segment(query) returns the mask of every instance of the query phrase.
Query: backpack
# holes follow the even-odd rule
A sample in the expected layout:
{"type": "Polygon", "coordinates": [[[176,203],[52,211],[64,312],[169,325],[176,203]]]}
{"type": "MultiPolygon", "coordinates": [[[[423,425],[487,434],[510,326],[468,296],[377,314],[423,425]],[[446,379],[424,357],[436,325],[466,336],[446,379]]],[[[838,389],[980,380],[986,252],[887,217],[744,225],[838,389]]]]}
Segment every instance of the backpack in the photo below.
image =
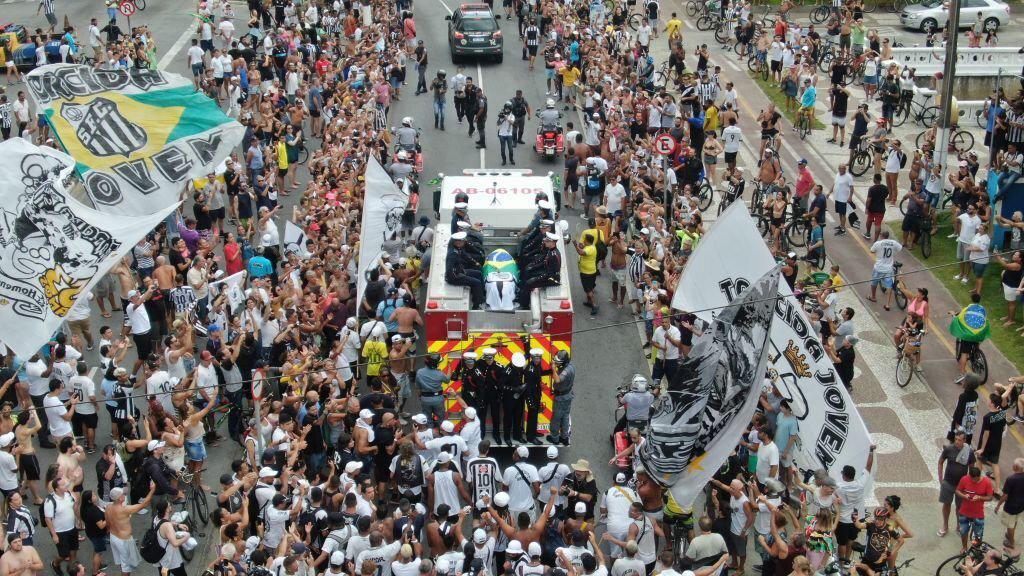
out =
{"type": "Polygon", "coordinates": [[[145,533],[140,543],[139,551],[142,559],[149,563],[153,564],[157,563],[163,558],[166,551],[165,547],[160,545],[158,538],[158,532],[160,528],[167,520],[160,520],[155,526],[151,526],[145,533]]]}
{"type": "Polygon", "coordinates": [[[900,169],[905,168],[907,160],[907,156],[905,153],[901,152],[897,152],[899,158],[900,164],[900,169]]]}
{"type": "Polygon", "coordinates": [[[600,230],[596,230],[595,239],[595,244],[597,252],[597,261],[604,261],[607,256],[608,252],[608,248],[606,243],[603,239],[603,232],[600,230]]]}

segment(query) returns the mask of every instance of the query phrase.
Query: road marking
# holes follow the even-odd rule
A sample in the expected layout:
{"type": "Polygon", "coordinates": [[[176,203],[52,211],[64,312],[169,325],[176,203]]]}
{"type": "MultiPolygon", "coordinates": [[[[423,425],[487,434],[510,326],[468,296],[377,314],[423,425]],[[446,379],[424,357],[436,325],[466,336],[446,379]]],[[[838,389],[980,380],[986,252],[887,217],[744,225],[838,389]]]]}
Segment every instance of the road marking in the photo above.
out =
{"type": "Polygon", "coordinates": [[[732,61],[732,59],[727,59],[726,62],[729,67],[738,72],[741,72],[741,70],[737,64],[732,61]]]}
{"type": "Polygon", "coordinates": [[[692,30],[694,29],[694,25],[688,20],[690,19],[684,19],[683,22],[683,24],[687,27],[692,30]]]}
{"type": "Polygon", "coordinates": [[[168,66],[192,37],[196,28],[197,19],[193,19],[176,41],[172,44],[168,51],[158,62],[157,67],[163,70],[168,66]]]}

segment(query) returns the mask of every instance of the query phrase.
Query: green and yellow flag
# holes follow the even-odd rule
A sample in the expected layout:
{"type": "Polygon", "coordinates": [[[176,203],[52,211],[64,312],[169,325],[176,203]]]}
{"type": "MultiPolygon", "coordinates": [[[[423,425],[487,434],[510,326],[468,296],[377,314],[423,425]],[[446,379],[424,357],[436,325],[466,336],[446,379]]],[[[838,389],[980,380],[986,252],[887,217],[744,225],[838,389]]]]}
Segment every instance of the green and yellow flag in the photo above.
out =
{"type": "Polygon", "coordinates": [[[990,328],[987,318],[987,312],[983,306],[979,304],[970,304],[953,317],[950,323],[949,330],[951,334],[956,338],[963,341],[979,343],[988,338],[990,333],[990,328]]]}

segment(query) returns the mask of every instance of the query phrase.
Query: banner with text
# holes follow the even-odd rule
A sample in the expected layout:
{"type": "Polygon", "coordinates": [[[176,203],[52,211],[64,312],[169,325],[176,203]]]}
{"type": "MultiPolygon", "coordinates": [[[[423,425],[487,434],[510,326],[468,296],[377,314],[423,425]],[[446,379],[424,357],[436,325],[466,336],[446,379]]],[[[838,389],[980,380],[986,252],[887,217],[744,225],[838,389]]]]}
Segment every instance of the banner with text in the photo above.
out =
{"type": "MultiPolygon", "coordinates": [[[[780,282],[778,290],[780,297],[775,303],[776,320],[773,324],[769,349],[769,371],[777,377],[776,386],[789,401],[799,424],[799,444],[794,455],[796,464],[803,470],[825,468],[833,478],[839,478],[843,465],[852,465],[859,471],[865,467],[871,442],[869,432],[850,396],[835,371],[834,366],[817,336],[817,332],[785,282],[780,282]]],[[[690,258],[672,302],[672,307],[678,310],[707,310],[725,306],[744,292],[760,276],[778,267],[743,203],[735,203],[719,218],[700,242],[690,258]]],[[[713,312],[697,312],[706,321],[713,317],[713,312]]]]}
{"type": "Polygon", "coordinates": [[[377,266],[383,253],[382,248],[384,241],[399,233],[401,226],[401,219],[409,200],[408,194],[398,187],[377,160],[372,155],[367,162],[364,176],[366,189],[364,198],[358,267],[357,292],[357,301],[361,307],[369,272],[377,266]]]}
{"type": "Polygon", "coordinates": [[[241,141],[245,128],[221,111],[216,102],[194,89],[191,81],[179,75],[151,69],[97,70],[84,65],[54,64],[35,69],[25,77],[28,90],[61,145],[76,161],[76,169],[95,208],[101,212],[128,215],[148,215],[178,202],[183,187],[189,179],[209,175],[241,141]]]}
{"type": "Polygon", "coordinates": [[[68,194],[66,187],[74,170],[74,159],[52,148],[40,148],[20,138],[12,138],[0,144],[0,157],[5,158],[0,174],[0,325],[4,326],[2,340],[19,355],[26,359],[45,344],[59,326],[79,295],[85,293],[105,274],[148,232],[176,207],[176,203],[144,217],[128,218],[101,213],[83,205],[68,194]]]}

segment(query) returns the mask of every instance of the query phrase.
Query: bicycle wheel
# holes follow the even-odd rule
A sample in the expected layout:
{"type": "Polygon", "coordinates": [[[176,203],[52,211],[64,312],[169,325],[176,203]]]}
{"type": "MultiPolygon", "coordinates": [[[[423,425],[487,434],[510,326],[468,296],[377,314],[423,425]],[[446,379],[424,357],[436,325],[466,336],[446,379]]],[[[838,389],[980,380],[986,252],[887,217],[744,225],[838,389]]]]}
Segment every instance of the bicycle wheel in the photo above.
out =
{"type": "Polygon", "coordinates": [[[899,204],[899,208],[901,215],[906,215],[907,208],[909,203],[909,197],[904,197],[899,204]]]}
{"type": "Polygon", "coordinates": [[[915,138],[915,145],[917,149],[921,148],[924,141],[924,136],[928,131],[926,130],[919,133],[915,138]]]}
{"type": "Polygon", "coordinates": [[[920,237],[919,243],[921,250],[922,256],[926,259],[930,258],[932,251],[931,232],[924,232],[920,237]]]}
{"type": "Polygon", "coordinates": [[[688,16],[692,18],[698,14],[700,7],[696,1],[691,0],[685,4],[685,11],[688,16]]]}
{"type": "Polygon", "coordinates": [[[798,132],[801,140],[804,140],[811,132],[811,123],[809,119],[806,114],[802,116],[800,122],[798,132]]]}
{"type": "Polygon", "coordinates": [[[190,504],[193,509],[194,517],[205,526],[209,523],[209,506],[206,494],[202,489],[197,487],[193,490],[190,504]]]}
{"type": "Polygon", "coordinates": [[[977,124],[979,128],[983,129],[987,129],[987,120],[984,109],[979,109],[974,112],[975,119],[977,124]]]}
{"type": "Polygon", "coordinates": [[[867,1],[863,3],[863,12],[868,13],[872,13],[876,11],[878,7],[876,2],[871,1],[867,1]]]}
{"type": "Polygon", "coordinates": [[[136,8],[141,11],[145,10],[147,5],[145,0],[134,0],[133,2],[136,8]]]}
{"type": "Polygon", "coordinates": [[[954,133],[950,141],[950,145],[956,150],[961,153],[965,153],[973,148],[975,141],[973,135],[969,132],[961,130],[954,133]]]}
{"type": "Polygon", "coordinates": [[[981,380],[981,384],[985,384],[987,382],[989,371],[986,357],[983,351],[979,347],[971,357],[969,363],[971,371],[975,373],[981,380]]]}
{"type": "Polygon", "coordinates": [[[628,24],[633,31],[637,31],[642,25],[642,17],[639,13],[635,13],[630,15],[627,21],[628,24]]]}
{"type": "Polygon", "coordinates": [[[770,234],[771,230],[770,221],[763,215],[758,217],[756,224],[758,230],[762,238],[768,238],[770,234]]]}
{"type": "Polygon", "coordinates": [[[729,29],[726,22],[722,22],[715,30],[715,38],[719,43],[723,45],[727,43],[730,37],[729,29]]]}
{"type": "Polygon", "coordinates": [[[713,18],[707,15],[703,15],[697,20],[696,25],[697,29],[701,31],[707,31],[711,30],[714,26],[713,18]]]}
{"type": "Polygon", "coordinates": [[[833,54],[831,50],[828,50],[823,53],[819,59],[817,64],[819,69],[823,74],[829,71],[833,58],[833,54]]]}
{"type": "Polygon", "coordinates": [[[920,118],[921,124],[927,128],[930,128],[934,126],[941,112],[938,106],[929,106],[921,111],[919,118],[920,118]]]}
{"type": "Polygon", "coordinates": [[[894,286],[890,289],[894,291],[894,299],[897,306],[900,310],[905,310],[908,303],[906,295],[902,291],[898,289],[894,281],[894,286]]]}
{"type": "Polygon", "coordinates": [[[698,190],[698,207],[702,212],[708,209],[712,203],[713,195],[713,190],[705,180],[698,190]]]}
{"type": "Polygon", "coordinates": [[[963,562],[967,555],[960,554],[949,558],[942,562],[936,570],[935,576],[958,576],[963,573],[963,562]]]}
{"type": "Polygon", "coordinates": [[[808,234],[808,229],[806,221],[802,219],[796,219],[798,220],[791,221],[786,228],[786,235],[790,244],[797,247],[802,247],[806,245],[808,234]]]}
{"type": "Polygon", "coordinates": [[[823,245],[822,248],[818,249],[814,255],[808,255],[807,260],[812,266],[818,270],[823,270],[826,262],[826,259],[823,245]]]}
{"type": "Polygon", "coordinates": [[[666,73],[660,70],[655,72],[653,81],[655,87],[663,87],[667,86],[668,81],[668,77],[666,73]]]}
{"type": "Polygon", "coordinates": [[[301,146],[298,152],[298,160],[297,160],[299,164],[304,164],[308,161],[309,155],[308,149],[304,146],[301,146]]]}
{"type": "Polygon", "coordinates": [[[723,199],[719,203],[717,209],[717,215],[720,216],[729,205],[730,203],[723,199]]]}
{"type": "Polygon", "coordinates": [[[902,10],[905,4],[904,0],[893,0],[891,5],[887,6],[888,11],[896,13],[900,13],[902,10]]]}
{"type": "Polygon", "coordinates": [[[822,5],[814,9],[811,13],[811,17],[812,21],[816,24],[820,24],[824,23],[828,19],[831,14],[831,6],[822,5]]]}
{"type": "Polygon", "coordinates": [[[893,117],[893,125],[897,127],[901,126],[905,123],[908,118],[910,114],[910,104],[905,104],[907,105],[902,105],[898,108],[893,117]]]}
{"type": "Polygon", "coordinates": [[[850,170],[853,175],[859,177],[866,173],[871,165],[871,159],[869,154],[865,151],[861,150],[861,151],[856,152],[850,170]]]}
{"type": "Polygon", "coordinates": [[[755,74],[761,71],[762,62],[757,54],[752,54],[747,58],[747,63],[748,69],[755,74]]]}
{"type": "Polygon", "coordinates": [[[901,354],[896,367],[896,382],[898,386],[902,388],[908,385],[914,373],[914,368],[909,357],[901,354]]]}

